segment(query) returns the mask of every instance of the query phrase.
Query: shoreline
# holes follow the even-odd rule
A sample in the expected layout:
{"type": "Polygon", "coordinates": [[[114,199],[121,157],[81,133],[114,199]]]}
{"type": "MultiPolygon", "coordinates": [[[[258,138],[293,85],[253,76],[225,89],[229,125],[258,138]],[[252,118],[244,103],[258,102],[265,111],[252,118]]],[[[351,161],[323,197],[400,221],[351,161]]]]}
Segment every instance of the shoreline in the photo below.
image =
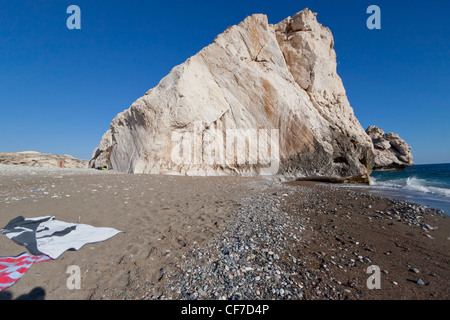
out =
{"type": "MultiPolygon", "coordinates": [[[[448,299],[450,271],[449,261],[450,225],[448,217],[426,207],[341,187],[313,182],[274,182],[259,178],[225,177],[192,177],[133,175],[108,172],[67,170],[57,177],[52,170],[32,169],[36,173],[3,174],[0,167],[0,227],[19,214],[30,217],[53,215],[61,221],[86,223],[96,226],[114,227],[124,232],[106,241],[87,245],[76,251],[67,251],[59,259],[34,265],[17,283],[0,294],[0,299],[16,299],[21,296],[32,298],[33,289],[42,288],[42,298],[52,300],[150,299],[154,300],[189,299],[210,300],[231,299],[254,300],[291,299],[295,300],[346,299],[448,299]],[[71,265],[79,265],[82,272],[81,290],[68,290],[66,268],[71,265]],[[369,265],[379,265],[381,272],[381,289],[368,290],[366,282],[370,275],[366,271],[369,265]]],[[[27,251],[0,234],[0,256],[15,255],[27,251]]]]}
{"type": "Polygon", "coordinates": [[[450,216],[450,211],[444,209],[450,206],[450,204],[439,198],[427,197],[427,195],[420,192],[398,188],[390,187],[384,187],[379,185],[343,184],[333,184],[320,182],[319,184],[335,187],[348,188],[348,189],[371,194],[378,197],[407,202],[419,206],[425,206],[431,209],[436,211],[437,213],[447,215],[445,216],[450,216]]]}
{"type": "MultiPolygon", "coordinates": [[[[321,268],[333,278],[337,279],[346,286],[351,299],[384,299],[392,300],[405,299],[409,300],[420,299],[449,299],[449,250],[450,230],[449,217],[440,211],[423,205],[374,194],[369,190],[356,190],[315,184],[314,189],[318,199],[322,195],[324,200],[316,200],[304,203],[304,210],[314,211],[314,218],[312,228],[318,232],[312,234],[312,242],[305,241],[305,248],[311,257],[311,264],[317,266],[320,259],[321,268]],[[366,281],[369,276],[366,272],[369,265],[378,265],[381,270],[381,290],[371,290],[367,288],[366,281]],[[316,253],[327,248],[330,253],[319,258],[316,253]],[[325,202],[329,207],[317,209],[325,202]],[[334,252],[340,252],[341,258],[336,253],[333,259],[334,252]]],[[[296,207],[295,202],[289,204],[291,209],[296,207]]],[[[301,217],[308,214],[299,211],[301,217]]]]}
{"type": "MultiPolygon", "coordinates": [[[[172,289],[159,296],[150,296],[149,299],[250,299],[275,300],[280,299],[313,300],[335,299],[340,300],[405,300],[448,299],[449,270],[449,220],[446,216],[426,207],[355,191],[314,182],[291,182],[286,184],[295,188],[267,194],[265,199],[259,199],[265,208],[269,208],[265,223],[276,220],[277,231],[264,229],[263,237],[258,233],[262,225],[246,229],[248,249],[244,251],[236,245],[230,254],[227,249],[234,246],[228,238],[214,241],[206,248],[199,248],[185,263],[184,267],[165,284],[172,289]],[[367,288],[367,268],[374,264],[380,266],[381,290],[367,288]],[[199,266],[195,254],[208,257],[208,263],[199,266]],[[181,270],[191,269],[193,274],[207,275],[207,282],[181,270]],[[298,194],[308,196],[298,201],[298,194]],[[224,288],[228,288],[227,295],[221,295],[224,288]],[[357,214],[351,210],[362,210],[357,214]],[[215,291],[210,288],[221,288],[215,291]]],[[[246,227],[242,220],[236,223],[227,234],[246,227]]],[[[256,221],[250,206],[245,209],[251,221],[256,221]]],[[[246,219],[241,214],[238,219],[246,219]]]]}
{"type": "Polygon", "coordinates": [[[369,188],[374,193],[398,199],[427,205],[433,208],[441,210],[448,215],[450,214],[450,185],[448,185],[448,172],[449,164],[428,164],[424,165],[416,165],[407,167],[401,170],[391,171],[373,171],[371,175],[372,182],[369,188]]]}

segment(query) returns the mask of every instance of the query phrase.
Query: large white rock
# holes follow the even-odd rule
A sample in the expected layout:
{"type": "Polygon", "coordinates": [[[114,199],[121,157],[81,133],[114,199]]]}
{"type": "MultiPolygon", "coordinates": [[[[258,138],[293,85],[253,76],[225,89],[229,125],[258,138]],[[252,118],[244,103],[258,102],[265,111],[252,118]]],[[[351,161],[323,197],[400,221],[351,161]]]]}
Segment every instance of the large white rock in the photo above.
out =
{"type": "Polygon", "coordinates": [[[115,117],[89,162],[91,167],[106,166],[123,172],[134,173],[205,175],[228,174],[251,175],[275,175],[287,178],[326,178],[353,181],[367,181],[373,165],[374,152],[372,142],[356,118],[347,98],[343,84],[336,72],[336,54],[333,48],[334,42],[331,31],[317,22],[315,13],[306,9],[274,25],[269,24],[266,15],[256,14],[248,17],[238,25],[232,26],[216,38],[214,42],[174,69],[156,86],[132,104],[130,108],[115,117]],[[231,143],[233,137],[237,139],[234,155],[231,143]],[[240,137],[244,143],[240,145],[240,137]]]}

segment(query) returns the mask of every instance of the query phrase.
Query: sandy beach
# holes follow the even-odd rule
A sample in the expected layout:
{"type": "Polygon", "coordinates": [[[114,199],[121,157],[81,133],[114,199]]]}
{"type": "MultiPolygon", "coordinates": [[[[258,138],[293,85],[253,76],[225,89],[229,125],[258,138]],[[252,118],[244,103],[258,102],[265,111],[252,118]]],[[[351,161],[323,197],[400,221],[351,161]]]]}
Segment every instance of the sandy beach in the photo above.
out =
{"type": "MultiPolygon", "coordinates": [[[[304,182],[283,183],[257,178],[227,177],[198,177],[126,174],[88,169],[36,168],[0,165],[0,226],[4,227],[10,220],[18,216],[30,217],[53,216],[63,221],[115,228],[123,232],[106,241],[86,245],[77,251],[67,251],[59,259],[36,264],[15,284],[0,294],[0,299],[96,300],[105,299],[402,299],[449,299],[449,262],[450,226],[448,217],[426,207],[380,197],[353,188],[304,182]],[[66,284],[69,274],[65,272],[70,265],[78,265],[81,271],[81,289],[69,289],[66,284]],[[368,289],[366,282],[370,275],[366,271],[371,264],[381,268],[381,289],[368,289]]],[[[0,233],[0,256],[14,256],[27,251],[0,233]]]]}

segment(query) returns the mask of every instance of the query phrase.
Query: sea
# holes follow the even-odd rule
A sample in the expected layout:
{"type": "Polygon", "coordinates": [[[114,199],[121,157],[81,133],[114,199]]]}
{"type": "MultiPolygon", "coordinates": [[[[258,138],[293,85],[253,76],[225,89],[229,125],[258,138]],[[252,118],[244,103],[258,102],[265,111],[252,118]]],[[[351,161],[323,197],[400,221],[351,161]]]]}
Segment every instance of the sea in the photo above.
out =
{"type": "Polygon", "coordinates": [[[444,164],[432,164],[416,165],[400,170],[387,170],[373,171],[371,175],[371,186],[358,186],[358,188],[368,189],[373,193],[383,196],[429,206],[431,208],[442,210],[446,215],[450,215],[450,163],[444,164]]]}

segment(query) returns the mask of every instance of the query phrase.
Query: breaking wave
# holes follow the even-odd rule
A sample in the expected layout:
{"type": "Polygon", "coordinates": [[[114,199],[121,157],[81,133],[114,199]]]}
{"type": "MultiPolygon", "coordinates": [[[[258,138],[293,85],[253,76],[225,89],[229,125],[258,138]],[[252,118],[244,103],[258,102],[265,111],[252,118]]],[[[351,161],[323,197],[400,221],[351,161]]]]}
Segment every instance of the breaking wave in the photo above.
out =
{"type": "Polygon", "coordinates": [[[372,177],[371,185],[379,187],[401,189],[439,196],[441,197],[450,198],[450,189],[442,186],[438,186],[436,182],[418,178],[419,177],[414,176],[410,177],[388,180],[384,180],[377,178],[372,177]]]}

